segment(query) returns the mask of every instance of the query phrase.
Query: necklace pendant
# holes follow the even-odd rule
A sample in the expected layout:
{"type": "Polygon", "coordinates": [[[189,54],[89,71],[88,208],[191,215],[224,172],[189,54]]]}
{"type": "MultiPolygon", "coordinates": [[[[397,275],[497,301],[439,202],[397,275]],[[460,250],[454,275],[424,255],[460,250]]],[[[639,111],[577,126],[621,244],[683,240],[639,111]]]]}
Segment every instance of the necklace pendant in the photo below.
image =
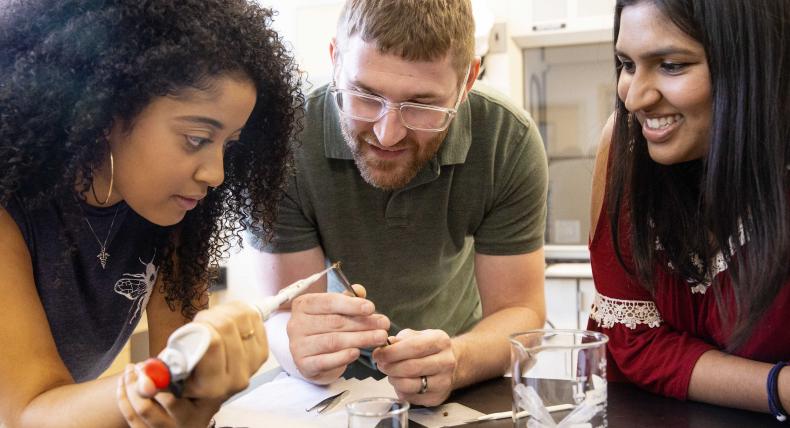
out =
{"type": "Polygon", "coordinates": [[[101,248],[101,252],[96,256],[99,259],[102,269],[105,269],[106,264],[108,259],[110,255],[105,250],[105,248],[101,248]]]}

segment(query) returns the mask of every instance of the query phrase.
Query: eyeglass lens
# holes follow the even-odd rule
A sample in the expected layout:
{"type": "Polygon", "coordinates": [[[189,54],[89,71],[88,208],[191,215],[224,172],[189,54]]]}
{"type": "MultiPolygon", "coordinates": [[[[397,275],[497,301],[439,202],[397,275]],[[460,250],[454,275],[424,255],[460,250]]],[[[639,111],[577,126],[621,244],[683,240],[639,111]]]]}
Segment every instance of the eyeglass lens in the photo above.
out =
{"type": "MultiPolygon", "coordinates": [[[[338,107],[346,114],[360,120],[371,121],[378,121],[387,111],[387,106],[383,101],[372,97],[368,97],[340,90],[336,94],[338,107]]],[[[405,126],[418,129],[430,130],[443,129],[450,117],[450,112],[423,107],[410,105],[401,105],[400,110],[401,118],[405,126]]]]}

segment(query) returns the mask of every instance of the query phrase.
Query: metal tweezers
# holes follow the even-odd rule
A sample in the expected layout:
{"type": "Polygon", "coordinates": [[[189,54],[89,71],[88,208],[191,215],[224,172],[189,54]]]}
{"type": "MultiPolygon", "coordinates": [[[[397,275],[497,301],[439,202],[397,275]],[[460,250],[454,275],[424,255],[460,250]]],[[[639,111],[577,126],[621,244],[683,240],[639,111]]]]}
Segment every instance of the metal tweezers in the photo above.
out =
{"type": "MultiPolygon", "coordinates": [[[[332,266],[340,280],[340,281],[345,288],[347,290],[355,297],[359,297],[354,290],[351,283],[342,271],[341,268],[341,262],[337,260],[332,266]]],[[[388,337],[386,340],[386,345],[391,345],[392,343],[388,337]]]]}
{"type": "Polygon", "coordinates": [[[354,290],[350,282],[341,269],[341,262],[340,261],[333,263],[332,267],[335,271],[340,281],[347,291],[348,291],[355,297],[359,297],[354,290]]]}
{"type": "Polygon", "coordinates": [[[336,394],[330,396],[320,401],[316,404],[310,408],[306,409],[306,412],[317,410],[319,414],[323,414],[328,412],[338,405],[350,392],[349,390],[344,390],[336,394]]]}

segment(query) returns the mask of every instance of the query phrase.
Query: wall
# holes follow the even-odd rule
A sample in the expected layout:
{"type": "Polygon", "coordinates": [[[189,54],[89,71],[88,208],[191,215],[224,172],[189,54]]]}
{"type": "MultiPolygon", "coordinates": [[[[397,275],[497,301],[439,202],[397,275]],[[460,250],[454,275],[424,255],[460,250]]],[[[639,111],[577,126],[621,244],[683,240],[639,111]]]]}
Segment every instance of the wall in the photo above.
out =
{"type": "MultiPolygon", "coordinates": [[[[343,0],[256,0],[262,5],[274,8],[278,13],[275,19],[275,27],[292,46],[296,58],[308,80],[307,89],[327,82],[330,78],[330,65],[328,53],[328,43],[335,33],[335,26],[343,0]]],[[[523,70],[521,49],[508,35],[507,42],[506,52],[489,54],[486,60],[486,74],[483,80],[490,85],[509,95],[519,105],[523,105],[524,94],[523,83],[523,70]]],[[[547,5],[542,8],[556,8],[557,0],[474,0],[476,8],[487,8],[493,16],[494,22],[506,23],[506,32],[510,35],[523,33],[530,27],[533,14],[533,1],[543,2],[547,5]]]]}
{"type": "Polygon", "coordinates": [[[342,0],[255,0],[260,4],[274,9],[277,13],[273,24],[287,42],[291,44],[293,54],[305,75],[306,81],[305,92],[330,80],[331,65],[328,50],[329,42],[335,34],[335,27],[343,2],[342,0]]]}

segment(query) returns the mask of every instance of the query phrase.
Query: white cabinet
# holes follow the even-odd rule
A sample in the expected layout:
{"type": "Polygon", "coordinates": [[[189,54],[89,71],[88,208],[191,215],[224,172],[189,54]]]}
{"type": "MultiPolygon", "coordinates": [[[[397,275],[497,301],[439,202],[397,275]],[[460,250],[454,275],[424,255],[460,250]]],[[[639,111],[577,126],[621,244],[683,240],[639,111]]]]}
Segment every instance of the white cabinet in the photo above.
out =
{"type": "Polygon", "coordinates": [[[573,329],[578,328],[577,292],[575,280],[559,279],[546,279],[545,288],[547,319],[554,328],[573,329]]]}
{"type": "Polygon", "coordinates": [[[591,307],[594,301],[596,292],[593,280],[584,280],[580,282],[579,291],[579,306],[578,310],[579,318],[579,328],[586,329],[590,314],[591,307]]]}
{"type": "Polygon", "coordinates": [[[601,20],[613,15],[616,0],[531,0],[532,21],[537,30],[545,30],[563,26],[572,30],[580,27],[600,25],[601,20]]]}
{"type": "Polygon", "coordinates": [[[562,263],[549,265],[546,270],[546,278],[545,287],[547,318],[555,328],[572,329],[586,329],[590,308],[595,295],[595,290],[589,263],[562,263]]]}
{"type": "Polygon", "coordinates": [[[554,46],[590,43],[597,43],[611,41],[612,35],[615,0],[530,0],[526,11],[528,17],[518,29],[514,29],[513,36],[514,41],[523,48],[554,46]]]}

